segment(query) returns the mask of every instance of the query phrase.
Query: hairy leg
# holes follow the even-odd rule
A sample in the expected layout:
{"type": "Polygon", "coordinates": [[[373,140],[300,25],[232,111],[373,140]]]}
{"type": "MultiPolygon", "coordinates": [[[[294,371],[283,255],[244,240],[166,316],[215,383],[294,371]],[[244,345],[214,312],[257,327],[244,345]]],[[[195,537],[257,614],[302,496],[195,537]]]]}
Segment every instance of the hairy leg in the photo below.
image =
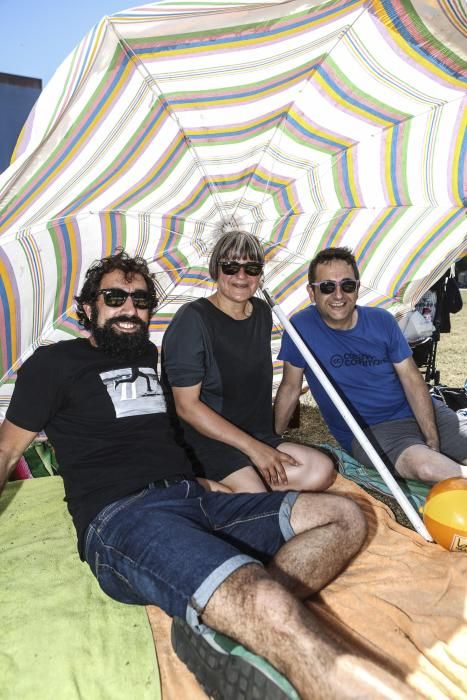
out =
{"type": "Polygon", "coordinates": [[[298,535],[281,548],[267,571],[257,564],[245,565],[233,573],[212,595],[201,618],[206,624],[232,637],[270,662],[290,680],[303,700],[357,699],[368,698],[372,700],[387,698],[396,700],[415,697],[400,681],[383,670],[378,665],[351,652],[332,639],[322,624],[289,589],[304,596],[318,590],[337,574],[362,544],[366,530],[360,511],[350,502],[350,507],[344,504],[346,499],[325,494],[302,494],[293,508],[292,523],[298,535]],[[328,499],[318,514],[314,512],[317,499],[328,499]],[[330,552],[325,549],[331,544],[330,552]],[[350,525],[352,532],[347,534],[350,525]]]}
{"type": "Polygon", "coordinates": [[[397,460],[395,466],[396,471],[403,477],[417,479],[429,482],[437,482],[452,477],[462,477],[467,478],[467,468],[461,464],[459,464],[443,454],[435,451],[424,445],[417,444],[409,447],[403,451],[397,460]]]}
{"type": "Polygon", "coordinates": [[[349,499],[341,496],[329,494],[301,494],[297,499],[292,510],[290,522],[296,536],[283,545],[268,566],[268,570],[274,578],[287,588],[296,596],[303,599],[320,590],[339,574],[361,548],[366,538],[367,528],[365,517],[357,504],[349,499]]]}
{"type": "Polygon", "coordinates": [[[327,455],[319,450],[303,445],[285,442],[278,446],[279,450],[290,455],[298,462],[297,466],[284,465],[287,474],[288,484],[284,485],[274,485],[272,490],[323,491],[327,489],[334,483],[337,473],[332,459],[327,455]]]}
{"type": "Polygon", "coordinates": [[[304,598],[318,591],[336,576],[362,547],[367,531],[367,525],[363,514],[357,504],[347,498],[332,494],[301,493],[298,497],[292,509],[290,523],[295,534],[293,538],[283,545],[268,566],[269,571],[274,578],[279,581],[300,598],[304,598]]]}

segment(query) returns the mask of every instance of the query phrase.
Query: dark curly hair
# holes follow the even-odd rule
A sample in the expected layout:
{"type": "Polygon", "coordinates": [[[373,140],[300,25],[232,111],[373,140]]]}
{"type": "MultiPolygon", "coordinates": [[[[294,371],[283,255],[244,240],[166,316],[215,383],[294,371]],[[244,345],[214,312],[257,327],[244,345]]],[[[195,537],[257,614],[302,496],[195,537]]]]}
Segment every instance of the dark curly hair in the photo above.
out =
{"type": "Polygon", "coordinates": [[[130,257],[123,249],[118,249],[115,254],[101,259],[94,262],[86,273],[86,277],[80,295],[75,296],[76,308],[79,324],[87,330],[91,328],[90,320],[84,310],[84,304],[94,304],[96,300],[96,296],[99,289],[102,278],[105,274],[118,270],[122,271],[127,282],[131,281],[135,274],[141,275],[144,279],[146,283],[148,291],[152,297],[152,302],[149,308],[150,316],[153,312],[157,305],[157,298],[155,285],[153,276],[150,272],[147,264],[144,258],[138,256],[134,257],[130,257]]]}
{"type": "Polygon", "coordinates": [[[355,258],[350,249],[346,247],[331,247],[319,251],[311,261],[309,265],[308,275],[309,285],[316,281],[316,269],[319,264],[328,264],[334,260],[341,260],[351,266],[356,280],[360,279],[359,272],[355,258]]]}

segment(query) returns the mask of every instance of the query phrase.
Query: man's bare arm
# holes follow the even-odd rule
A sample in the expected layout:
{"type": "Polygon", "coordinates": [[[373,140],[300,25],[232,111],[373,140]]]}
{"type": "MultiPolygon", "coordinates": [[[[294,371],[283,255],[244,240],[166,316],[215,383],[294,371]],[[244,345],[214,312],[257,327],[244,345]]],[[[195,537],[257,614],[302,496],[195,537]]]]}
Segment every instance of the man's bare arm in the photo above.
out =
{"type": "Polygon", "coordinates": [[[6,419],[0,427],[0,495],[3,490],[8,478],[27,447],[38,433],[25,430],[15,425],[6,419]]]}
{"type": "Polygon", "coordinates": [[[283,368],[283,376],[278,390],[276,396],[274,404],[275,429],[277,434],[282,435],[287,428],[300,396],[302,387],[304,370],[294,366],[286,361],[283,368]]]}
{"type": "Polygon", "coordinates": [[[439,437],[432,400],[425,382],[413,359],[410,357],[399,363],[393,365],[404,390],[407,400],[413,412],[422,433],[426,441],[427,446],[439,452],[439,437]]]}

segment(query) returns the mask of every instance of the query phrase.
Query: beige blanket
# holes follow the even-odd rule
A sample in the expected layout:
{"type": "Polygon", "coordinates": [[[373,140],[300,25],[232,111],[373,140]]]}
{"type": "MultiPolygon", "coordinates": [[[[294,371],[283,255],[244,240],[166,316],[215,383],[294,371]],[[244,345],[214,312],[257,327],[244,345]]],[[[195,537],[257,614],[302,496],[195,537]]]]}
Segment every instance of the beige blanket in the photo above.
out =
{"type": "MultiPolygon", "coordinates": [[[[467,554],[447,552],[437,545],[426,543],[418,534],[399,525],[388,508],[351,482],[339,477],[333,490],[357,500],[364,510],[370,526],[369,536],[364,549],[341,576],[309,603],[310,607],[340,633],[353,637],[385,661],[388,668],[397,669],[406,679],[407,684],[419,692],[421,698],[466,700],[467,694],[467,554]]],[[[178,660],[172,651],[170,643],[170,619],[157,608],[147,607],[148,614],[156,644],[164,700],[190,699],[195,700],[206,698],[193,676],[178,660]]]]}

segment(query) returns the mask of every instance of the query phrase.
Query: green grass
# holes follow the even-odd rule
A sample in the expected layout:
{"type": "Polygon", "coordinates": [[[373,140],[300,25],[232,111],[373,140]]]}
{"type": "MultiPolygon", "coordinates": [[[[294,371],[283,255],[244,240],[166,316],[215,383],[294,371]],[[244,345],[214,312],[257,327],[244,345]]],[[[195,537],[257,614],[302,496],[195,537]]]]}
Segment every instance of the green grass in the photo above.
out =
{"type": "Polygon", "coordinates": [[[459,313],[451,315],[451,332],[447,334],[442,334],[437,347],[436,367],[440,370],[440,383],[452,387],[462,387],[467,377],[467,289],[461,289],[464,304],[462,309],[459,313]]]}

